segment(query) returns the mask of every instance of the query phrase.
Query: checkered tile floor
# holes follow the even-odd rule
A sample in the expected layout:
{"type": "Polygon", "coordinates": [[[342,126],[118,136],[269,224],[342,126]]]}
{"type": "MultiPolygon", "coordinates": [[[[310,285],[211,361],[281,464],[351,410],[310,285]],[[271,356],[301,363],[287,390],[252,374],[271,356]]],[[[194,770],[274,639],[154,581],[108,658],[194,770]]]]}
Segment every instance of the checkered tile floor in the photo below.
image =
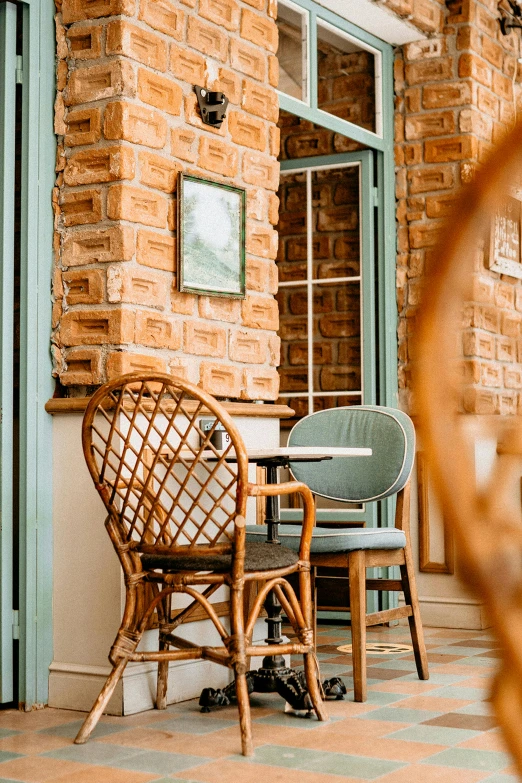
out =
{"type": "MultiPolygon", "coordinates": [[[[430,681],[418,681],[412,653],[369,656],[369,698],[366,704],[354,704],[350,692],[344,701],[328,702],[330,721],[326,723],[285,714],[280,697],[271,695],[252,696],[252,711],[255,757],[248,760],[239,755],[240,743],[236,707],[226,707],[202,716],[195,700],[171,706],[166,712],[153,711],[125,718],[103,717],[92,740],[82,747],[71,743],[84,716],[79,713],[49,709],[26,714],[14,711],[0,711],[0,783],[134,783],[184,781],[203,783],[329,783],[374,780],[380,783],[476,783],[514,783],[517,779],[487,700],[490,677],[494,673],[499,649],[489,632],[425,629],[430,663],[430,681]]],[[[348,627],[331,625],[319,627],[318,654],[324,678],[340,675],[351,688],[351,657],[336,650],[351,641],[348,627]]],[[[369,642],[409,643],[408,633],[404,627],[369,629],[369,642]]]]}

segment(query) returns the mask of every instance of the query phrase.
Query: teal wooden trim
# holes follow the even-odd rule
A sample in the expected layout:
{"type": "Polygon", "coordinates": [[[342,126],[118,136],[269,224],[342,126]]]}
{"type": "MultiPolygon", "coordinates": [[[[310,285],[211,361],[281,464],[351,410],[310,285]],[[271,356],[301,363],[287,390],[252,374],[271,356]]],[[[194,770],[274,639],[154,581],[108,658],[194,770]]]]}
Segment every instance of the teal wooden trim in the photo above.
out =
{"type": "Polygon", "coordinates": [[[312,111],[317,111],[318,95],[318,68],[317,45],[317,31],[315,6],[309,9],[309,24],[308,37],[309,45],[308,54],[309,104],[312,111]]]}
{"type": "Polygon", "coordinates": [[[11,3],[2,3],[0,7],[0,244],[1,251],[0,276],[0,358],[2,374],[0,388],[0,703],[13,701],[13,455],[13,351],[14,329],[13,323],[14,291],[15,160],[16,72],[16,6],[11,3]]]}
{"type": "Polygon", "coordinates": [[[365,44],[381,52],[393,49],[390,45],[377,37],[320,5],[312,0],[291,0],[294,4],[315,13],[318,19],[323,20],[356,38],[365,44]]]}
{"type": "Polygon", "coordinates": [[[50,350],[51,300],[53,229],[52,196],[56,142],[53,129],[53,109],[55,93],[55,55],[53,3],[46,0],[24,5],[23,31],[22,204],[21,223],[22,227],[20,417],[20,662],[19,684],[20,698],[26,709],[48,701],[48,671],[52,658],[52,417],[45,412],[44,404],[53,395],[50,350]]]}

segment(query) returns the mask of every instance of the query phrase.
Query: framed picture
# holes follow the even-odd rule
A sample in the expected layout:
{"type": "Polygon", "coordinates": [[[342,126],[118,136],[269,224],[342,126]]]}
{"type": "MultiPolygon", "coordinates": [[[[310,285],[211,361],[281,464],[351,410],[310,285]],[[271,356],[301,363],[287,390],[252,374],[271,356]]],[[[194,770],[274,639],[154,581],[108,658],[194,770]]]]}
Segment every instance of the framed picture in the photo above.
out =
{"type": "Polygon", "coordinates": [[[245,298],[245,190],[202,179],[181,173],[179,178],[178,201],[178,278],[180,291],[216,296],[245,298]]]}
{"type": "Polygon", "coordinates": [[[509,196],[498,204],[497,208],[492,218],[489,254],[489,268],[493,270],[513,277],[522,278],[521,241],[521,200],[509,196]]]}

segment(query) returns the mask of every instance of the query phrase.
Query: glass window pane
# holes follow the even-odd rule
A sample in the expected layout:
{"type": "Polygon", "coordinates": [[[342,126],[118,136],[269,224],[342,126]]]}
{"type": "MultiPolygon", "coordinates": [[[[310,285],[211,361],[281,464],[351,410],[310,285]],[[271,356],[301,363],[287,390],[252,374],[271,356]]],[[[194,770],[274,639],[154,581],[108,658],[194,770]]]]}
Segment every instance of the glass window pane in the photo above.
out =
{"type": "Polygon", "coordinates": [[[278,255],[277,260],[280,283],[305,280],[307,275],[307,215],[306,192],[306,174],[289,174],[281,173],[278,195],[280,199],[279,221],[277,228],[279,236],[278,255]]]}
{"type": "Polygon", "coordinates": [[[306,286],[293,286],[291,287],[281,287],[277,295],[280,315],[281,362],[280,369],[280,393],[302,392],[306,393],[308,389],[308,359],[307,290],[306,286]]]}
{"type": "Polygon", "coordinates": [[[375,54],[365,49],[360,42],[324,23],[317,22],[318,71],[318,108],[373,132],[380,133],[380,107],[377,101],[377,89],[379,74],[375,54]]]}
{"type": "Polygon", "coordinates": [[[360,317],[360,283],[341,282],[337,284],[314,285],[314,392],[353,392],[361,390],[361,340],[360,317]]]}
{"type": "Polygon", "coordinates": [[[359,189],[359,166],[350,166],[344,168],[328,169],[312,172],[312,189],[313,265],[315,278],[326,278],[358,276],[360,272],[359,189]]]}
{"type": "Polygon", "coordinates": [[[278,88],[282,93],[307,103],[308,99],[307,80],[307,14],[292,6],[288,6],[279,1],[277,23],[279,34],[279,42],[277,54],[279,65],[279,81],[278,88]]]}

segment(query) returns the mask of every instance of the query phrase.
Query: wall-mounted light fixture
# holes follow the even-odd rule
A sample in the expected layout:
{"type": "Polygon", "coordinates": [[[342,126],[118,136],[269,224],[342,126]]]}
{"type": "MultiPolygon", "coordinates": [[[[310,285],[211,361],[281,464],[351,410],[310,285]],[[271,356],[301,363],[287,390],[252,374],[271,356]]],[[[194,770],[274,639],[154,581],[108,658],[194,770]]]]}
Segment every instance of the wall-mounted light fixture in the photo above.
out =
{"type": "Polygon", "coordinates": [[[499,23],[501,31],[503,35],[509,35],[512,29],[522,29],[522,9],[517,0],[500,0],[498,8],[500,14],[499,23]]]}
{"type": "Polygon", "coordinates": [[[207,124],[214,127],[220,127],[226,115],[226,110],[229,102],[224,93],[208,91],[200,86],[194,86],[196,93],[203,123],[207,124]]]}

